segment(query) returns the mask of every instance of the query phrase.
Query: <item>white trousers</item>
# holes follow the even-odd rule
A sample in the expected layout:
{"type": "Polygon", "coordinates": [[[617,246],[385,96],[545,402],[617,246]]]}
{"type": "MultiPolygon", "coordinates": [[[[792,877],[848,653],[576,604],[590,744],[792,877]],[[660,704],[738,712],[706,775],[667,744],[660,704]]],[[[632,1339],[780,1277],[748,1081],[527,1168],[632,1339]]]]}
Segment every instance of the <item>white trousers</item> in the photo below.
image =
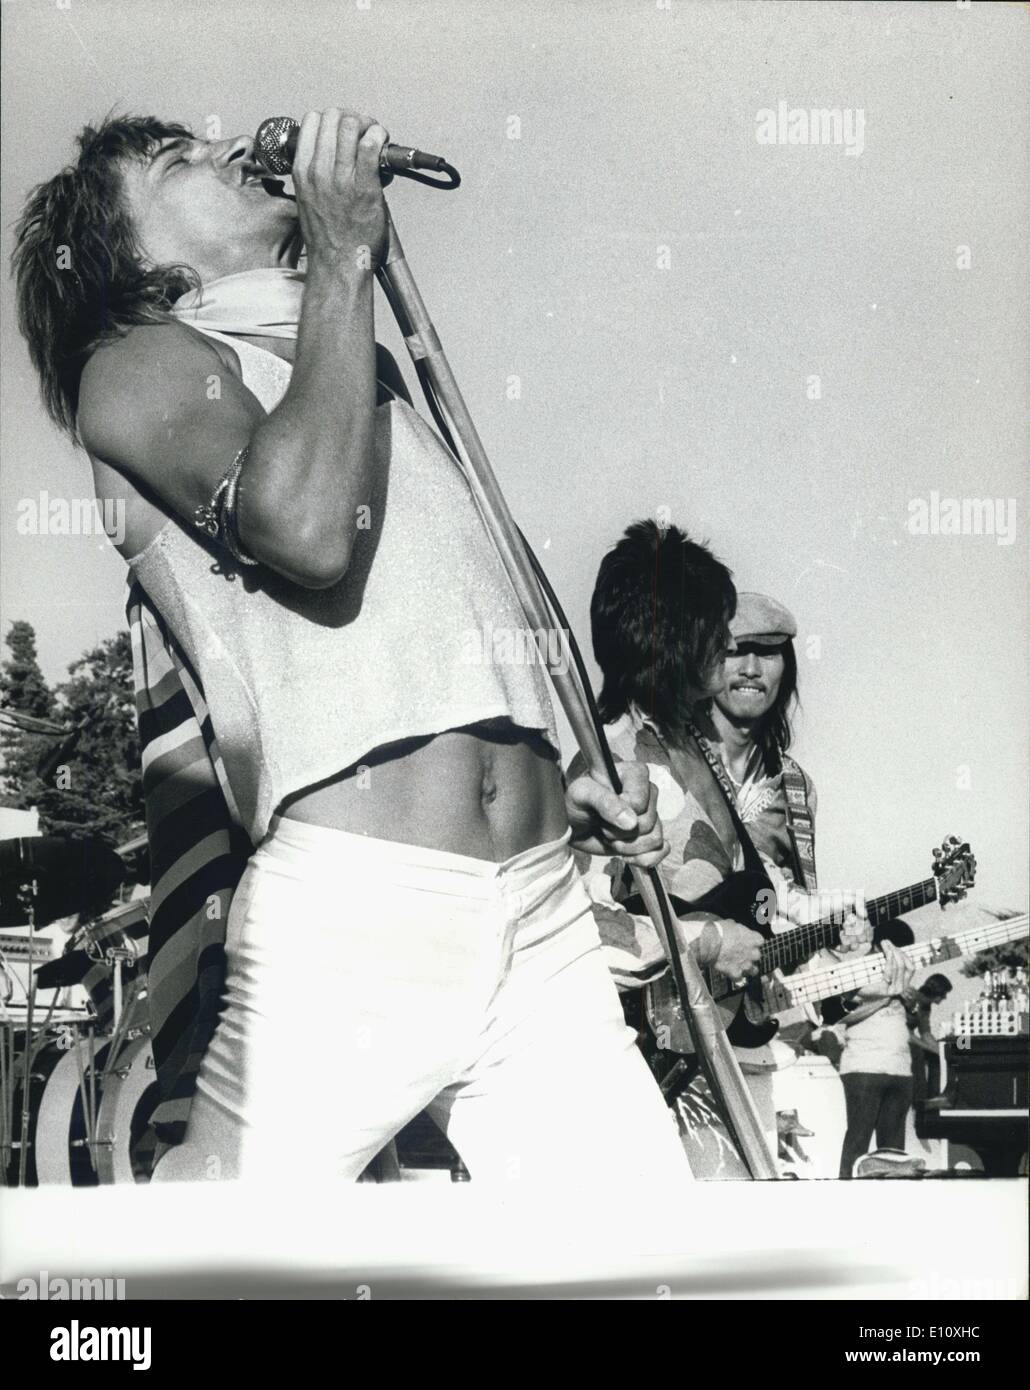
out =
{"type": "Polygon", "coordinates": [[[279,819],[244,871],[227,924],[226,1008],[203,1062],[185,1142],[161,1159],[153,1180],[253,1179],[274,1184],[310,1178],[354,1180],[389,1139],[426,1108],[469,1167],[473,1182],[576,1188],[596,1184],[612,1196],[626,1184],[666,1193],[692,1180],[673,1119],[625,1023],[616,989],[602,958],[597,928],[565,835],[500,864],[279,819]]]}

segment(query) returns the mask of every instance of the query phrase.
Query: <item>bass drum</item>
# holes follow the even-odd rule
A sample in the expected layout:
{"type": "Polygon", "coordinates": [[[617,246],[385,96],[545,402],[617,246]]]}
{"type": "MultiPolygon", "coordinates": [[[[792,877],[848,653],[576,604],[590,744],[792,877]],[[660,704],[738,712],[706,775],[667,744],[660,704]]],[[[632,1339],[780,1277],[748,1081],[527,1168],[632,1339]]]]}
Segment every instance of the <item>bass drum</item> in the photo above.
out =
{"type": "MultiPolygon", "coordinates": [[[[28,1136],[21,1135],[23,1099],[22,1069],[24,1056],[24,1034],[17,1040],[13,1092],[13,1135],[28,1142],[25,1182],[28,1186],[51,1184],[94,1186],[99,1182],[86,1145],[87,1129],[80,1074],[88,1079],[90,1060],[90,1039],[64,1030],[38,1047],[31,1064],[28,1136]]],[[[7,1170],[7,1181],[12,1186],[18,1183],[20,1150],[13,1148],[7,1170]]],[[[107,1048],[102,1042],[94,1053],[98,1074],[107,1048]]]]}
{"type": "Polygon", "coordinates": [[[150,1120],[159,1098],[155,1067],[149,1036],[140,1036],[123,1046],[114,1064],[105,1076],[97,1126],[98,1135],[97,1160],[100,1183],[105,1184],[149,1182],[155,1160],[156,1138],[150,1120]]]}

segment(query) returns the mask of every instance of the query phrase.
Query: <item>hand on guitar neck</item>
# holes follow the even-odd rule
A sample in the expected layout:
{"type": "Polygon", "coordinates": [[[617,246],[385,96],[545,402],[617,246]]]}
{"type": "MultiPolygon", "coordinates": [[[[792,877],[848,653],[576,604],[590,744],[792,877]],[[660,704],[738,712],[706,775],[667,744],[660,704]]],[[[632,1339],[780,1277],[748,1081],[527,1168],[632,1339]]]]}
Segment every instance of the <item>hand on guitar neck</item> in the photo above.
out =
{"type": "Polygon", "coordinates": [[[914,969],[913,963],[889,941],[883,941],[881,948],[885,960],[883,979],[862,986],[856,990],[845,1003],[846,1012],[843,1021],[845,1027],[850,1027],[871,1016],[895,999],[903,1000],[909,989],[914,969]]]}
{"type": "Polygon", "coordinates": [[[831,948],[835,954],[866,953],[872,944],[872,925],[869,920],[864,893],[847,890],[817,890],[810,892],[793,891],[786,895],[786,901],[783,905],[786,921],[773,923],[773,936],[790,927],[811,927],[824,920],[833,918],[838,925],[831,948]]]}
{"type": "MultiPolygon", "coordinates": [[[[834,995],[846,995],[870,985],[879,996],[885,992],[882,979],[890,974],[887,950],[873,952],[865,959],[838,963],[832,968],[797,972],[789,977],[775,976],[766,982],[766,996],[770,1009],[778,1011],[816,1002],[834,995]]],[[[1028,914],[1021,914],[1014,917],[982,923],[953,937],[929,938],[901,948],[901,953],[914,969],[920,969],[1027,938],[1028,914]]]]}
{"type": "MultiPolygon", "coordinates": [[[[706,929],[693,949],[708,975],[708,985],[731,1042],[737,1047],[759,1047],[771,1039],[780,1024],[770,1015],[853,989],[878,977],[885,958],[877,951],[867,952],[873,926],[936,900],[942,905],[962,897],[975,880],[975,860],[968,844],[951,835],[933,854],[933,877],[867,902],[859,894],[840,892],[806,898],[793,894],[785,901],[771,889],[768,875],[742,871],[733,873],[692,904],[671,895],[670,901],[682,921],[702,922],[714,920],[722,927],[722,946],[717,928],[706,929]],[[776,913],[781,905],[789,910],[788,930],[780,930],[786,919],[776,913]],[[765,977],[764,993],[756,984],[755,973],[765,977]],[[800,926],[792,924],[805,915],[809,920],[800,926]],[[758,946],[757,973],[754,950],[758,946]]],[[[671,1051],[690,1052],[693,1045],[674,987],[665,975],[646,987],[646,1012],[652,1031],[671,1051]]],[[[631,896],[622,903],[627,911],[638,912],[642,909],[631,896]]],[[[686,949],[697,925],[694,931],[677,935],[681,949],[686,949]]]]}
{"type": "MultiPolygon", "coordinates": [[[[867,918],[863,894],[854,892],[818,891],[810,893],[793,893],[785,903],[786,916],[774,914],[771,926],[772,934],[797,926],[806,927],[833,914],[837,914],[839,939],[834,944],[831,958],[865,954],[871,949],[872,927],[867,918]]],[[[731,918],[709,917],[701,936],[694,941],[694,953],[702,967],[713,970],[729,981],[742,981],[761,973],[763,944],[767,938],[731,918]]],[[[686,914],[681,921],[695,920],[699,914],[686,914]]]]}

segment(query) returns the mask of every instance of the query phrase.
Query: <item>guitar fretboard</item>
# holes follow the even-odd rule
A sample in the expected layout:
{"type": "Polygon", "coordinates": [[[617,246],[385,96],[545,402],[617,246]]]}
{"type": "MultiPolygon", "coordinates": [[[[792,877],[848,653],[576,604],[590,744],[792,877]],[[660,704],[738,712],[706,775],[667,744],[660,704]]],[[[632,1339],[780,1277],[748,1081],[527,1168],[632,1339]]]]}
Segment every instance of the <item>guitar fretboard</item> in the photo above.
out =
{"type": "MultiPolygon", "coordinates": [[[[767,975],[777,968],[790,969],[806,961],[819,950],[839,945],[841,927],[846,914],[841,911],[811,924],[780,933],[764,943],[761,949],[760,972],[767,975]]],[[[914,910],[935,900],[937,893],[937,879],[931,878],[868,901],[866,907],[869,920],[874,927],[904,912],[914,910]]]]}
{"type": "MultiPolygon", "coordinates": [[[[901,953],[917,968],[923,968],[946,960],[969,955],[1025,937],[1030,916],[1023,914],[1017,917],[996,921],[949,938],[935,938],[903,948],[901,953]]],[[[788,993],[792,1004],[810,1003],[839,994],[845,994],[882,978],[886,972],[886,958],[879,951],[852,961],[846,961],[835,967],[806,974],[796,974],[781,985],[788,993]]]]}

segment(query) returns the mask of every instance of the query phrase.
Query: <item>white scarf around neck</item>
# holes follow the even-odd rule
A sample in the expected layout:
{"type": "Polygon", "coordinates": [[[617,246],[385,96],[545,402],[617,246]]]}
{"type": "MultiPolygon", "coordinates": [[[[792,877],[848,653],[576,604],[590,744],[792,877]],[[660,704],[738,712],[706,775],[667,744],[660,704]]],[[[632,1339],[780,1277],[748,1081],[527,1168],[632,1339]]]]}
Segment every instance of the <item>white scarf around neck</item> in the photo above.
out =
{"type": "Polygon", "coordinates": [[[185,323],[223,333],[296,340],[306,273],[300,268],[259,268],[223,276],[188,292],[177,300],[172,309],[172,315],[185,323]]]}

